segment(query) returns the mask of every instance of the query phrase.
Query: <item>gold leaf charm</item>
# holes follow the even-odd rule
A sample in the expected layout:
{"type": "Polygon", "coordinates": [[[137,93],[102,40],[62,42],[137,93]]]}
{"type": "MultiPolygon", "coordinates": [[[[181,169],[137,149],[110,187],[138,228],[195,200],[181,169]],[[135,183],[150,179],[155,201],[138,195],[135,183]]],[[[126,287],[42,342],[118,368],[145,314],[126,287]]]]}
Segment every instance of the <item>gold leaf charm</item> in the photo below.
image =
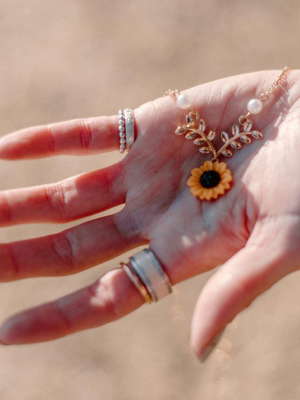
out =
{"type": "Polygon", "coordinates": [[[242,135],[240,138],[241,141],[246,144],[250,144],[252,141],[250,140],[252,139],[245,135],[242,135]]]}
{"type": "Polygon", "coordinates": [[[199,151],[204,154],[207,154],[211,152],[211,149],[209,147],[203,146],[205,147],[200,148],[199,151]]]}
{"type": "Polygon", "coordinates": [[[191,133],[187,133],[185,136],[186,139],[194,139],[196,137],[196,133],[194,132],[189,132],[191,133]]]}
{"type": "Polygon", "coordinates": [[[224,155],[226,157],[232,157],[233,153],[232,154],[231,150],[227,149],[225,149],[222,151],[222,155],[224,155]]]}
{"type": "Polygon", "coordinates": [[[197,138],[192,142],[197,145],[202,145],[205,141],[205,140],[201,138],[197,138]]]}
{"type": "Polygon", "coordinates": [[[216,134],[216,130],[214,129],[210,131],[207,136],[207,139],[211,141],[214,140],[216,134]]]}
{"type": "Polygon", "coordinates": [[[186,133],[188,129],[187,128],[186,126],[180,126],[175,130],[175,134],[178,135],[182,135],[186,133]]]}
{"type": "Polygon", "coordinates": [[[242,145],[238,142],[236,141],[232,141],[234,142],[230,142],[232,143],[230,144],[232,148],[237,149],[241,149],[242,145]]]}
{"type": "Polygon", "coordinates": [[[218,163],[218,161],[214,163],[210,161],[206,161],[205,163],[198,168],[192,169],[190,178],[188,179],[187,184],[190,188],[190,192],[196,197],[200,199],[209,201],[213,199],[217,199],[219,196],[224,194],[226,190],[230,189],[230,183],[233,180],[231,171],[227,167],[225,162],[218,163]]]}
{"type": "Polygon", "coordinates": [[[229,137],[227,133],[223,131],[221,133],[221,138],[224,143],[226,143],[229,139],[229,137]]]}
{"type": "Polygon", "coordinates": [[[259,139],[263,138],[263,134],[261,132],[257,131],[252,131],[252,133],[251,133],[254,138],[259,139]]]}

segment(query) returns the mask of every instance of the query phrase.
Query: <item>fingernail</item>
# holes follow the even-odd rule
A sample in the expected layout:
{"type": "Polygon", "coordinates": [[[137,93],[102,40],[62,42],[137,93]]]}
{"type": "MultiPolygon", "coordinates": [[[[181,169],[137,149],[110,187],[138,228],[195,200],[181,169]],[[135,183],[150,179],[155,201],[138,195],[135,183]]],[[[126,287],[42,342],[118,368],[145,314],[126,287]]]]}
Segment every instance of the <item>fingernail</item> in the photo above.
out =
{"type": "Polygon", "coordinates": [[[215,334],[208,345],[204,348],[199,358],[200,362],[202,362],[203,363],[211,353],[218,343],[225,329],[225,327],[224,327],[215,334]]]}

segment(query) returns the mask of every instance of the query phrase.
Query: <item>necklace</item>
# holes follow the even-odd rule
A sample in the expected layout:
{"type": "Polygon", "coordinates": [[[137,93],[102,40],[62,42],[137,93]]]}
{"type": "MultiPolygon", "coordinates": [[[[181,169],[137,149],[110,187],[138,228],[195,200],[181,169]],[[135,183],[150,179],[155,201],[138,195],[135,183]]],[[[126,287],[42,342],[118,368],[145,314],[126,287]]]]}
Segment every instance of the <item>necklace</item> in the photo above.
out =
{"type": "Polygon", "coordinates": [[[219,162],[219,157],[223,156],[227,158],[232,157],[236,150],[240,150],[243,146],[251,143],[253,139],[263,139],[263,133],[252,129],[253,123],[251,119],[251,115],[260,113],[263,107],[263,103],[269,100],[272,93],[288,71],[288,67],[284,67],[281,72],[271,85],[268,90],[260,95],[260,99],[251,99],[248,103],[247,107],[248,111],[245,115],[241,115],[238,120],[239,123],[232,126],[230,135],[224,131],[221,132],[221,139],[223,144],[218,150],[215,146],[213,142],[216,137],[216,129],[212,129],[207,132],[205,121],[199,117],[199,113],[190,107],[190,101],[187,95],[181,93],[177,90],[168,90],[164,96],[169,96],[175,100],[179,108],[184,109],[189,109],[189,113],[186,116],[186,123],[175,130],[175,135],[185,135],[185,139],[192,140],[195,145],[199,146],[200,153],[205,154],[212,154],[211,161],[206,161],[198,168],[191,169],[191,175],[186,184],[190,187],[190,192],[201,200],[205,200],[209,201],[217,198],[231,188],[231,184],[233,180],[232,172],[227,167],[226,162],[219,162]]]}

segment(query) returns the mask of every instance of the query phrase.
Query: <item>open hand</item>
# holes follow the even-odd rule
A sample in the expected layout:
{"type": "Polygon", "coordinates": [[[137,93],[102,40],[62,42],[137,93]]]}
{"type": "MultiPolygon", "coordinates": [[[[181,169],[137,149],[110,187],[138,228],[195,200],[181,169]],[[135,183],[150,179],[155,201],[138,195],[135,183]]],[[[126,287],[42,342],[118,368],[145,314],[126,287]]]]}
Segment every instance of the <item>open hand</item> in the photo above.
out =
{"type": "MultiPolygon", "coordinates": [[[[120,212],[93,220],[53,235],[0,245],[0,281],[5,282],[30,277],[67,275],[80,272],[142,245],[149,245],[161,262],[173,285],[217,266],[221,265],[202,290],[195,309],[191,333],[191,344],[196,354],[201,355],[214,336],[244,308],[281,278],[298,269],[300,257],[299,239],[300,235],[300,158],[298,152],[300,145],[300,71],[291,71],[265,104],[261,113],[252,117],[254,128],[264,133],[264,139],[255,141],[234,152],[234,157],[225,160],[234,177],[231,189],[218,199],[210,202],[194,197],[186,185],[191,169],[198,167],[210,158],[201,154],[192,142],[174,134],[176,127],[184,123],[186,113],[178,108],[170,97],[163,97],[140,107],[134,111],[137,137],[130,152],[117,164],[54,184],[0,192],[0,223],[1,227],[23,223],[52,222],[63,223],[97,213],[122,204],[126,204],[120,212]]],[[[55,339],[80,330],[96,327],[120,318],[141,306],[144,301],[123,270],[119,268],[108,272],[91,285],[57,300],[20,313],[5,321],[0,328],[0,340],[5,344],[35,343],[55,339]]],[[[118,116],[85,119],[26,129],[6,136],[0,140],[0,158],[9,160],[37,158],[65,154],[87,155],[118,149],[118,116]]],[[[232,77],[205,84],[185,91],[191,100],[191,104],[209,128],[217,128],[215,143],[221,145],[220,132],[229,130],[241,114],[246,114],[248,101],[266,90],[279,71],[266,71],[232,77]]]]}

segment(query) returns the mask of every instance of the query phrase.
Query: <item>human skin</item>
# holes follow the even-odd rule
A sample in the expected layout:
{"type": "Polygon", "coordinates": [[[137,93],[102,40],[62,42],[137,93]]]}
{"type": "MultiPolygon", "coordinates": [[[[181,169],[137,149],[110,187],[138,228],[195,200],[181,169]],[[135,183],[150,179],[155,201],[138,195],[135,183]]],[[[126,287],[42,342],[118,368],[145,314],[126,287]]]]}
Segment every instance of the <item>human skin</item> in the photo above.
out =
{"type": "MultiPolygon", "coordinates": [[[[137,138],[130,152],[118,163],[96,171],[80,175],[55,184],[0,192],[0,223],[2,227],[24,223],[54,222],[59,223],[75,220],[124,204],[124,208],[117,213],[87,222],[53,235],[0,245],[0,281],[5,282],[31,277],[59,276],[78,273],[115,257],[139,246],[148,245],[161,262],[173,285],[219,266],[201,291],[195,309],[191,329],[191,346],[196,355],[203,358],[207,346],[220,331],[240,312],[251,304],[253,300],[286,275],[300,268],[300,251],[299,243],[300,231],[300,159],[298,152],[300,145],[300,70],[291,70],[275,90],[259,114],[252,116],[253,128],[263,133],[264,138],[243,146],[241,150],[233,150],[235,156],[224,160],[233,174],[232,188],[216,200],[209,202],[193,196],[186,184],[192,168],[198,167],[211,157],[201,154],[192,142],[174,134],[176,127],[184,123],[186,111],[179,109],[170,97],[163,97],[145,104],[134,111],[137,138]]],[[[110,271],[89,286],[52,302],[21,312],[5,321],[0,328],[0,339],[3,344],[18,344],[48,341],[82,330],[102,325],[120,318],[143,305],[144,300],[121,268],[110,271]]],[[[0,141],[0,158],[8,160],[32,159],[63,154],[86,155],[119,149],[118,116],[77,120],[27,129],[3,137],[0,141]]],[[[280,71],[262,71],[227,78],[208,83],[183,91],[191,100],[192,107],[199,112],[209,128],[217,128],[217,138],[213,141],[218,149],[221,145],[220,131],[229,131],[240,115],[246,113],[248,101],[266,91],[280,71]]]]}

